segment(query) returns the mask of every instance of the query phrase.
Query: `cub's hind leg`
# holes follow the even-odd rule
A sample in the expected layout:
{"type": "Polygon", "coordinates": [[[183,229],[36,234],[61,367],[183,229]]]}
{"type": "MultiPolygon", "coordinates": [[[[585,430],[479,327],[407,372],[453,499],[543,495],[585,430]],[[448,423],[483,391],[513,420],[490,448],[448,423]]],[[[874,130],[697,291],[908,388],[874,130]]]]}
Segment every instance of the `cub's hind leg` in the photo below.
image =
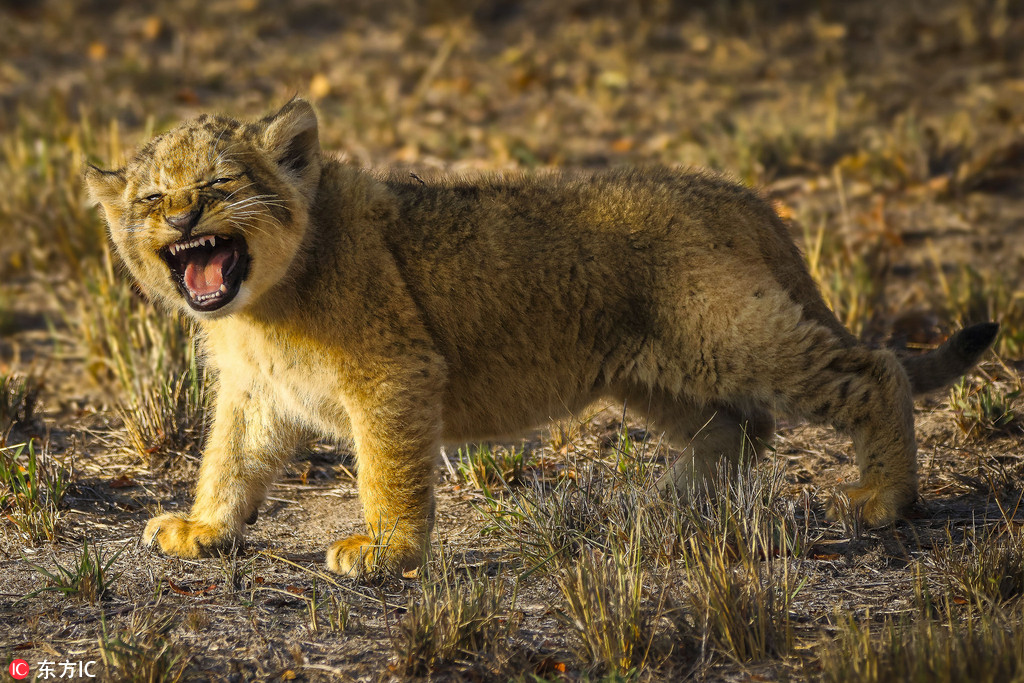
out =
{"type": "Polygon", "coordinates": [[[771,408],[775,412],[798,416],[820,424],[830,424],[852,437],[861,480],[845,488],[854,505],[861,509],[865,522],[875,526],[890,523],[917,497],[916,448],[911,387],[906,373],[892,352],[869,349],[836,334],[832,328],[803,316],[803,308],[782,297],[752,297],[733,316],[734,325],[746,334],[717,340],[717,347],[701,349],[704,357],[715,357],[718,370],[716,381],[703,387],[719,400],[734,403],[749,399],[771,408]]]}
{"type": "Polygon", "coordinates": [[[735,473],[743,460],[748,464],[758,459],[775,432],[774,420],[768,412],[757,409],[742,411],[724,404],[700,405],[686,398],[677,396],[660,389],[640,389],[627,392],[625,397],[629,408],[651,420],[655,429],[663,432],[670,443],[682,451],[657,484],[660,491],[672,491],[687,496],[713,486],[723,468],[730,477],[735,473]]]}
{"type": "Polygon", "coordinates": [[[861,480],[842,486],[854,507],[861,510],[865,522],[874,527],[893,522],[918,496],[917,471],[912,391],[906,372],[894,354],[888,351],[857,347],[835,355],[822,369],[817,381],[824,385],[823,396],[817,402],[804,401],[803,409],[809,418],[816,421],[827,421],[851,435],[861,480]]]}

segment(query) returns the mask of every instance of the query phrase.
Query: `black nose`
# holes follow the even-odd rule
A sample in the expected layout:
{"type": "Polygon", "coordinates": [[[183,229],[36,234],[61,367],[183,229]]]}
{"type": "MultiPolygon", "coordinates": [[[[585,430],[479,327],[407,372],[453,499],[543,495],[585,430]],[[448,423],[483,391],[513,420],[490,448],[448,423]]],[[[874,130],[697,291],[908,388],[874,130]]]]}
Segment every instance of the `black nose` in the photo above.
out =
{"type": "Polygon", "coordinates": [[[183,234],[188,232],[198,223],[201,212],[197,209],[192,209],[186,212],[165,216],[166,222],[174,228],[180,230],[183,234]]]}

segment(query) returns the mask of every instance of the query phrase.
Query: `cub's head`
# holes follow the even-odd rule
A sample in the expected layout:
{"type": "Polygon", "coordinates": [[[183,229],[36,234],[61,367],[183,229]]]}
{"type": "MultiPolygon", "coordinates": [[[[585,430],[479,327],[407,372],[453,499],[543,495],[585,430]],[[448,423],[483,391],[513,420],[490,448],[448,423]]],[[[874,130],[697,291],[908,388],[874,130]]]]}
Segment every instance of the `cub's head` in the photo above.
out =
{"type": "Polygon", "coordinates": [[[313,108],[305,101],[295,99],[278,112],[254,123],[242,123],[225,117],[202,115],[150,141],[124,168],[108,172],[89,165],[84,176],[91,199],[102,206],[115,247],[140,285],[151,295],[201,320],[240,311],[283,279],[305,240],[309,211],[316,194],[321,168],[317,122],[313,108]]]}

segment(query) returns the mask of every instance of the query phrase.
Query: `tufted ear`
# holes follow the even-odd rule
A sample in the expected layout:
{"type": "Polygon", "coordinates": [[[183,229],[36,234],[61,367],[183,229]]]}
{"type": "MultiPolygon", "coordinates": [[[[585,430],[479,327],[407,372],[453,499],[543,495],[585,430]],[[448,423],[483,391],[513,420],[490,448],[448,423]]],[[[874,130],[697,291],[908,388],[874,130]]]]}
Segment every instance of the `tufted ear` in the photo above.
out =
{"type": "Polygon", "coordinates": [[[276,113],[267,117],[260,122],[265,126],[260,139],[260,145],[276,162],[283,171],[303,183],[315,183],[319,176],[319,145],[317,117],[312,107],[307,101],[300,99],[293,99],[276,113]]]}
{"type": "Polygon", "coordinates": [[[124,211],[123,194],[126,184],[126,180],[123,169],[112,171],[105,171],[89,163],[84,170],[84,180],[90,202],[101,206],[107,219],[108,224],[112,226],[120,223],[124,211]]]}

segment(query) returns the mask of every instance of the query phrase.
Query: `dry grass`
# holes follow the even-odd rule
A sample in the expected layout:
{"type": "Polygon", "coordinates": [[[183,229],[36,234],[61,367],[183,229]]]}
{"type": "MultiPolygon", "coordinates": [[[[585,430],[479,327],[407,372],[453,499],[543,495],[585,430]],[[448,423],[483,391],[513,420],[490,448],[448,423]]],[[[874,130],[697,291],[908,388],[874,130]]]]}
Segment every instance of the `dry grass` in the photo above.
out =
{"type": "Polygon", "coordinates": [[[795,507],[779,498],[782,481],[778,471],[763,467],[744,471],[738,479],[728,479],[723,472],[718,485],[719,493],[681,508],[685,524],[681,536],[685,538],[681,560],[685,582],[674,619],[680,634],[699,644],[704,652],[710,648],[736,661],[759,661],[772,656],[786,656],[795,647],[790,606],[802,586],[799,555],[808,545],[806,534],[795,519],[795,507]]]}
{"type": "Polygon", "coordinates": [[[834,641],[824,646],[824,654],[809,678],[826,682],[863,681],[870,683],[904,682],[925,683],[951,683],[965,681],[992,683],[1023,680],[1024,626],[1015,610],[989,610],[952,615],[944,619],[936,618],[925,612],[903,619],[886,618],[880,622],[858,621],[847,615],[842,616],[834,641]]]}
{"type": "Polygon", "coordinates": [[[40,386],[37,380],[30,376],[14,373],[0,376],[0,444],[6,444],[6,440],[13,428],[30,426],[33,421],[38,401],[40,386]]]}
{"type": "Polygon", "coordinates": [[[631,677],[641,668],[646,666],[655,640],[657,623],[663,615],[664,596],[649,595],[650,588],[644,585],[652,578],[643,566],[639,545],[634,542],[625,551],[616,546],[608,557],[594,551],[583,552],[575,561],[563,564],[554,574],[554,579],[563,600],[559,613],[560,621],[571,630],[580,645],[582,661],[591,663],[602,672],[631,677]]]}
{"type": "Polygon", "coordinates": [[[955,422],[966,439],[973,440],[981,440],[1003,434],[1022,431],[1020,410],[1022,391],[1019,385],[1011,390],[996,384],[990,379],[975,384],[965,377],[950,390],[949,405],[954,414],[955,422]]]}
{"type": "Polygon", "coordinates": [[[808,678],[816,680],[1021,680],[1022,637],[1021,378],[1024,361],[1023,113],[1024,13],[1007,0],[944,0],[934,3],[642,3],[439,0],[426,3],[223,0],[104,5],[37,0],[0,7],[0,445],[0,607],[25,615],[0,645],[0,657],[95,659],[109,680],[426,678],[523,680],[808,678]],[[783,423],[775,453],[715,494],[683,505],[653,496],[652,483],[676,454],[616,407],[511,444],[481,444],[449,454],[451,478],[439,487],[438,555],[420,579],[368,585],[323,574],[322,548],[355,528],[359,512],[349,461],[330,450],[309,456],[272,489],[246,544],[230,555],[193,562],[164,559],[132,544],[151,509],[182,510],[208,416],[209,384],[186,325],[147,303],[127,283],[79,181],[85,161],[117,166],[139,142],[202,110],[260,115],[298,92],[317,101],[323,145],[365,165],[443,166],[455,170],[668,164],[709,166],[761,187],[791,225],[828,303],[858,336],[911,353],[934,346],[960,324],[999,319],[998,357],[949,392],[918,404],[923,502],[890,530],[863,529],[853,509],[836,524],[823,519],[828,491],[854,473],[847,442],[829,431],[783,423]],[[123,550],[108,556],[89,550],[116,542],[123,550]]]}
{"type": "Polygon", "coordinates": [[[113,633],[107,634],[105,621],[99,644],[99,654],[109,680],[123,681],[127,683],[174,683],[182,679],[188,663],[187,653],[168,636],[174,624],[173,618],[140,611],[132,613],[126,626],[113,633]]]}
{"type": "Polygon", "coordinates": [[[0,448],[0,511],[9,523],[3,530],[12,530],[27,543],[33,544],[48,541],[52,542],[58,539],[62,503],[71,482],[72,474],[64,465],[71,457],[65,457],[62,462],[54,457],[46,445],[38,454],[35,441],[31,439],[28,443],[0,448]]]}
{"type": "Polygon", "coordinates": [[[461,574],[443,550],[422,575],[422,594],[411,598],[405,615],[397,624],[393,637],[394,659],[392,667],[396,674],[407,676],[422,676],[455,665],[468,668],[478,667],[492,676],[512,671],[509,666],[513,651],[511,639],[517,624],[512,615],[510,603],[514,603],[514,596],[500,579],[496,580],[479,571],[461,574]]]}

